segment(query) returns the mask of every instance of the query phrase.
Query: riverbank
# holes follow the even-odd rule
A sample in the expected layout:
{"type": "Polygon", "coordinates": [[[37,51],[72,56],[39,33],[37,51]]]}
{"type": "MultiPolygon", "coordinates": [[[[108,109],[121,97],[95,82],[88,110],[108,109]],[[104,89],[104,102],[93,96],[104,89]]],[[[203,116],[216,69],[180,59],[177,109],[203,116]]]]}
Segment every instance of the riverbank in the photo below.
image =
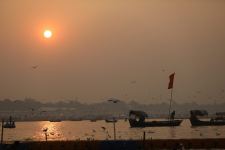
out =
{"type": "Polygon", "coordinates": [[[180,147],[182,147],[186,149],[224,149],[225,147],[225,138],[214,138],[212,139],[165,139],[143,140],[119,140],[115,141],[111,140],[107,140],[87,141],[53,141],[43,142],[45,141],[39,142],[21,142],[17,141],[11,144],[4,144],[0,146],[0,149],[15,150],[15,149],[24,150],[50,150],[48,149],[57,150],[74,150],[72,149],[81,150],[127,150],[136,150],[143,149],[141,150],[160,149],[172,149],[180,147]]]}

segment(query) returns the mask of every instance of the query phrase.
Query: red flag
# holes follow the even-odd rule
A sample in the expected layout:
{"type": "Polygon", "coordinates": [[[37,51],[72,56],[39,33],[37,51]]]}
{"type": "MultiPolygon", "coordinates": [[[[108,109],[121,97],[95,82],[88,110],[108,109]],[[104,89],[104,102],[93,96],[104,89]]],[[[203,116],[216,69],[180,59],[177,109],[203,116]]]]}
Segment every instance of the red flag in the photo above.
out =
{"type": "Polygon", "coordinates": [[[174,73],[170,75],[169,78],[170,80],[168,85],[168,89],[172,89],[173,87],[173,85],[175,73],[174,73]]]}

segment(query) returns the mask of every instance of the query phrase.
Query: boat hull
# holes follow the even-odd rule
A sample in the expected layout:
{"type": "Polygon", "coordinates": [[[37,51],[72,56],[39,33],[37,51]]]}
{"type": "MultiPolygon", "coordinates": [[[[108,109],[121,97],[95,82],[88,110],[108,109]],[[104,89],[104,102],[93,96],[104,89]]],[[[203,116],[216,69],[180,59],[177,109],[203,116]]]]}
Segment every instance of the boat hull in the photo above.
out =
{"type": "Polygon", "coordinates": [[[3,128],[10,128],[8,129],[17,128],[14,126],[3,126],[3,128]]]}
{"type": "Polygon", "coordinates": [[[225,120],[217,121],[208,121],[196,120],[194,121],[190,120],[192,126],[221,126],[225,125],[225,120]]]}
{"type": "Polygon", "coordinates": [[[108,123],[116,123],[118,121],[115,119],[105,119],[105,122],[108,123]]]}
{"type": "Polygon", "coordinates": [[[134,128],[135,127],[164,127],[179,126],[181,124],[182,120],[175,120],[161,121],[157,121],[141,122],[133,122],[130,120],[129,119],[130,125],[130,127],[134,128]]]}
{"type": "Polygon", "coordinates": [[[15,124],[5,124],[4,123],[3,128],[16,128],[15,124]]]}
{"type": "Polygon", "coordinates": [[[48,122],[61,122],[61,120],[51,120],[48,122]]]}

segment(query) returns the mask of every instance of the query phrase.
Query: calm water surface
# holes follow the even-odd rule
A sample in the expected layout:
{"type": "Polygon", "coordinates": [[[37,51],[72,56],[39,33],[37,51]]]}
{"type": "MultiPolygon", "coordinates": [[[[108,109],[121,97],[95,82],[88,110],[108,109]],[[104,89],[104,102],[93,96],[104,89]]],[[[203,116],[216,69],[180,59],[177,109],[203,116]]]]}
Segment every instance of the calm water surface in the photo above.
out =
{"type": "MultiPolygon", "coordinates": [[[[16,129],[4,129],[4,141],[11,141],[20,140],[24,141],[35,140],[41,140],[41,141],[45,140],[45,135],[42,129],[48,128],[48,140],[85,140],[89,138],[94,139],[100,140],[107,139],[113,139],[113,123],[107,123],[104,121],[91,122],[89,121],[67,121],[57,122],[39,121],[33,122],[16,122],[16,129]]],[[[165,139],[170,138],[174,139],[181,138],[225,138],[225,126],[219,126],[197,127],[191,127],[189,120],[184,120],[180,126],[176,127],[158,127],[150,128],[152,127],[144,128],[130,128],[128,121],[121,120],[116,123],[116,129],[117,139],[141,139],[145,130],[146,134],[146,138],[149,139],[151,138],[156,139],[165,139]]]]}

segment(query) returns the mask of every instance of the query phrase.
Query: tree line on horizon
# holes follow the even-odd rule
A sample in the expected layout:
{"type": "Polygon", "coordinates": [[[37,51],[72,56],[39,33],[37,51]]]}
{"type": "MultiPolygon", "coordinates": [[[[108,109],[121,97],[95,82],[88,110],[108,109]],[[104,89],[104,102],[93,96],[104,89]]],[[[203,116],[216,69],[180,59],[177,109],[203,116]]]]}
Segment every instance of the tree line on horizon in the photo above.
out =
{"type": "MultiPolygon", "coordinates": [[[[164,114],[168,113],[169,103],[161,102],[163,103],[155,104],[143,104],[139,103],[136,101],[125,102],[121,100],[117,103],[111,103],[107,101],[100,102],[88,104],[79,102],[80,101],[74,100],[65,101],[49,102],[42,102],[34,99],[28,98],[27,98],[23,100],[16,100],[6,99],[0,100],[0,111],[38,111],[41,109],[50,108],[54,108],[58,110],[75,110],[78,112],[82,112],[87,111],[85,112],[91,113],[96,111],[101,112],[108,112],[106,111],[115,112],[126,113],[130,110],[141,110],[146,112],[150,114],[164,114]]],[[[225,110],[225,103],[215,104],[198,104],[194,102],[186,103],[179,103],[173,102],[172,108],[174,111],[175,109],[178,114],[185,114],[189,113],[190,110],[197,109],[202,109],[206,110],[210,113],[220,112],[224,112],[225,110]]]]}

